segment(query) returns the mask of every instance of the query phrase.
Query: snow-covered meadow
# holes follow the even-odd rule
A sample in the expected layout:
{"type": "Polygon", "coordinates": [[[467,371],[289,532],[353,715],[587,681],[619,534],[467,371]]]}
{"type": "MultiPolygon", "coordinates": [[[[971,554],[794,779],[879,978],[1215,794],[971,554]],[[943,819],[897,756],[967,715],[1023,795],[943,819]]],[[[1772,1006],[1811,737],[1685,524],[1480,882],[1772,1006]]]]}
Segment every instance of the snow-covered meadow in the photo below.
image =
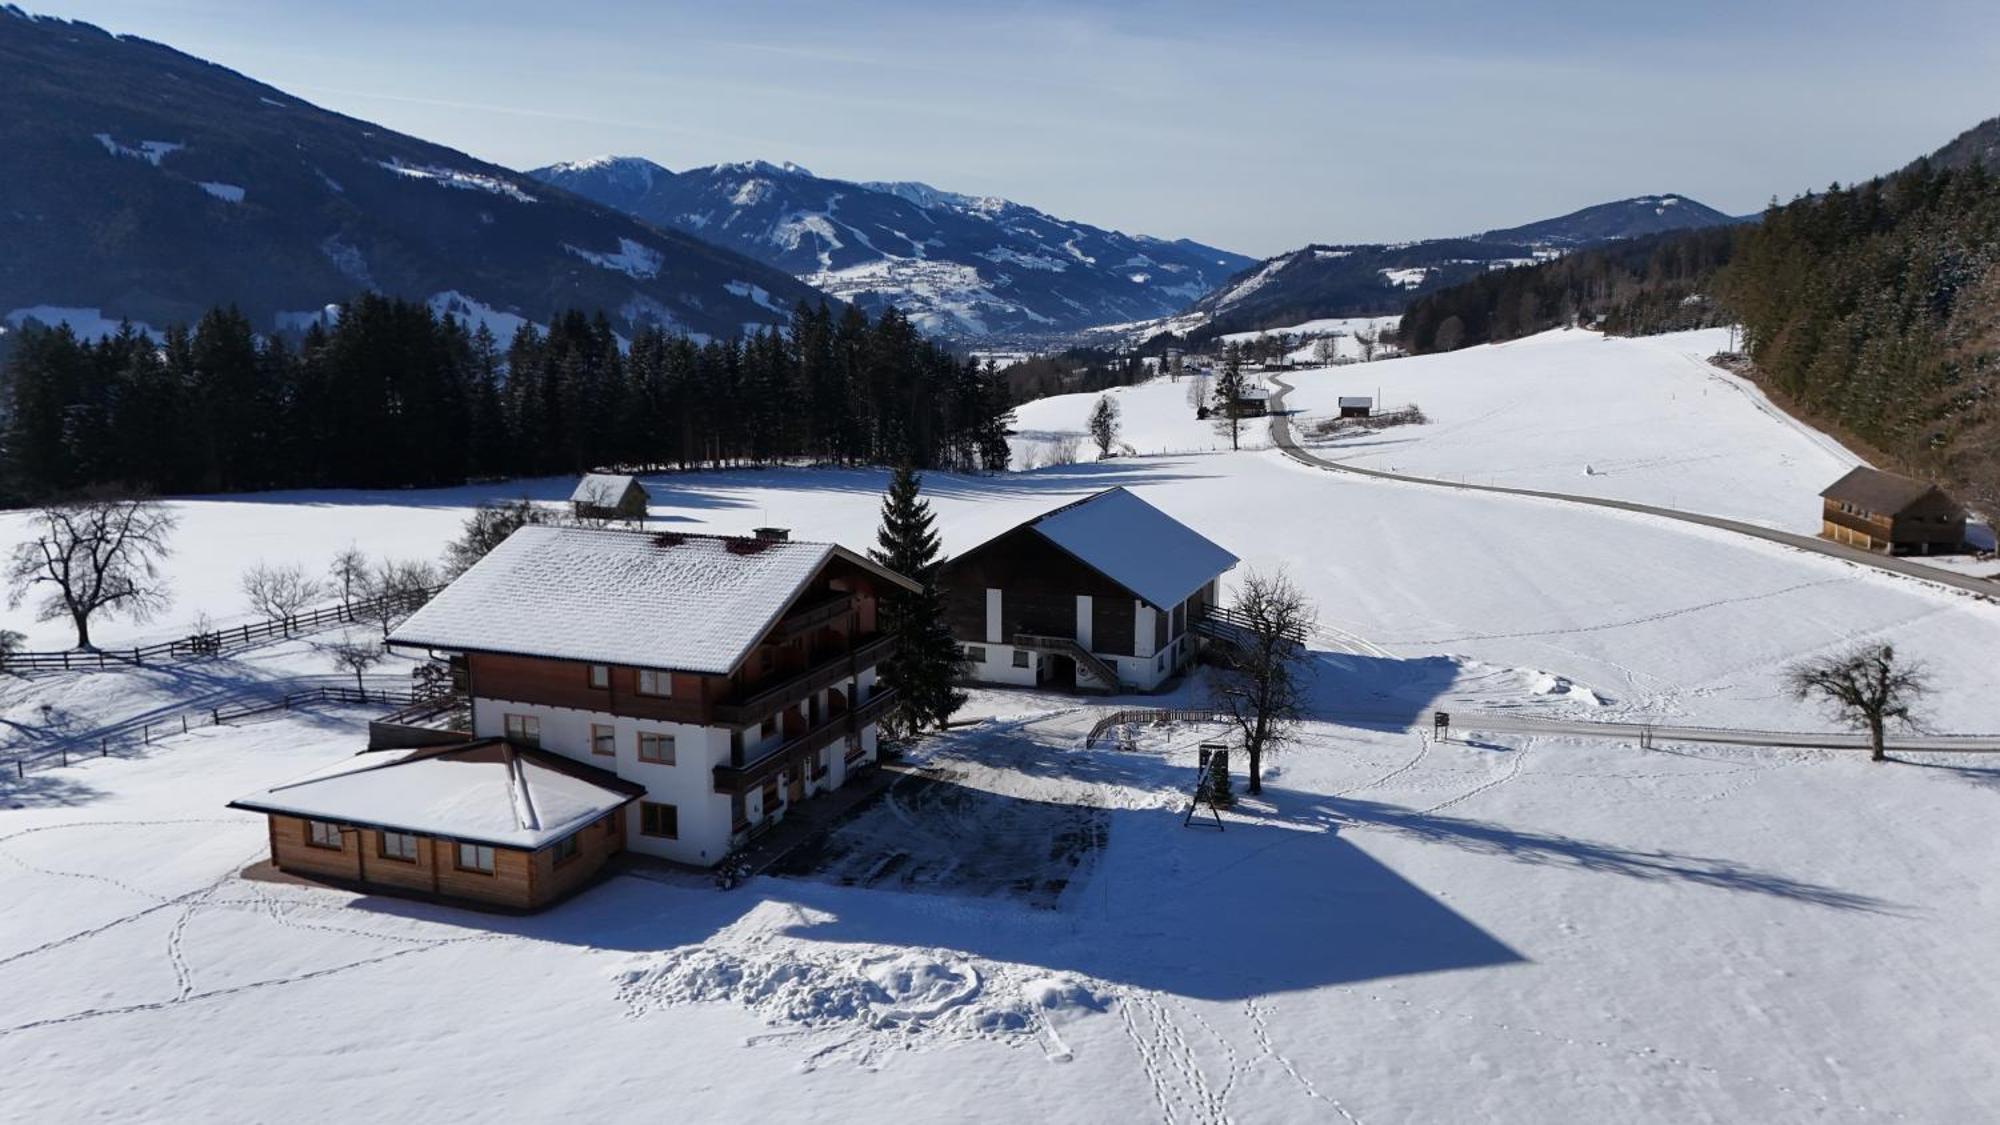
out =
{"type": "MultiPolygon", "coordinates": [[[[909,881],[766,877],[725,895],[701,880],[615,879],[541,917],[514,920],[234,877],[265,848],[262,821],[223,809],[226,800],[352,752],[366,714],[334,710],[174,736],[140,752],[0,783],[0,894],[35,907],[0,914],[0,1102],[27,1119],[402,1115],[625,1116],[667,1103],[691,1119],[846,1120],[895,1109],[916,1120],[1971,1120],[2000,1098],[2000,972],[1986,948],[2000,918],[1989,839],[2000,761],[1971,756],[1875,767],[1850,754],[1634,746],[1608,738],[1493,736],[1433,745],[1422,728],[1431,708],[1823,730],[1825,718],[1782,692],[1783,664],[1861,639],[1890,641],[1934,670],[1926,716],[1937,730],[2000,731],[1990,689],[2000,605],[1729,533],[1631,514],[1327,474],[1263,449],[1222,452],[1171,381],[1115,391],[1137,456],[991,477],[927,476],[948,551],[1106,486],[1123,485],[1262,568],[1286,567],[1318,605],[1315,704],[1375,716],[1363,726],[1314,722],[1222,834],[1179,826],[1199,728],[1141,734],[1137,753],[1079,747],[1101,701],[980,691],[965,726],[919,752],[929,772],[863,815],[909,826],[856,833],[843,869],[867,871],[866,848],[910,849],[909,881]],[[992,893],[950,871],[949,846],[996,832],[996,854],[1025,854],[1075,807],[1103,829],[1050,902],[992,893]],[[916,799],[918,785],[958,787],[965,799],[916,799]]],[[[1566,473],[1682,441],[1716,454],[1679,474],[1722,512],[1781,523],[1839,457],[1686,359],[1703,341],[1608,341],[1580,335],[1294,375],[1296,406],[1374,386],[1423,404],[1435,432],[1370,463],[1446,474],[1462,440],[1507,483],[1655,485],[1671,472],[1566,473]],[[1477,422],[1514,401],[1513,424],[1477,422]]],[[[179,501],[173,621],[103,628],[105,644],[243,612],[237,576],[256,560],[319,565],[350,542],[377,556],[435,557],[474,502],[525,493],[554,502],[574,482],[552,480],[423,492],[283,494],[179,501]]],[[[886,476],[878,471],[785,469],[650,478],[654,527],[735,532],[766,524],[866,547],[886,476]]],[[[295,641],[195,667],[0,681],[0,721],[26,728],[54,701],[80,730],[238,679],[330,672],[295,641]]],[[[1061,399],[1023,409],[1022,428],[1063,423],[1061,399]]],[[[0,548],[19,539],[23,516],[0,515],[0,548]]],[[[61,629],[35,626],[37,646],[62,644],[61,629]]]]}

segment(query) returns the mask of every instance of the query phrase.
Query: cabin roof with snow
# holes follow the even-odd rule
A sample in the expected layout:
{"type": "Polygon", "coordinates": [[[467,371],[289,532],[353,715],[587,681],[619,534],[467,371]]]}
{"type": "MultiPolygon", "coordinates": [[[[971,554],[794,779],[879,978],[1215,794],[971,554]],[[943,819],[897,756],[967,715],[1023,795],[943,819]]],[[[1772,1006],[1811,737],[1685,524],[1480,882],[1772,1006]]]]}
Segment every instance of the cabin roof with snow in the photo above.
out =
{"type": "Polygon", "coordinates": [[[1864,466],[1854,468],[1819,494],[1827,500],[1849,504],[1869,512],[1893,516],[1910,508],[1934,492],[1954,509],[1957,504],[1933,484],[1888,473],[1864,466]]]}
{"type": "Polygon", "coordinates": [[[569,498],[571,502],[600,505],[609,507],[615,506],[637,482],[633,476],[621,474],[590,473],[583,476],[569,498]]]}
{"type": "Polygon", "coordinates": [[[392,632],[389,643],[446,650],[500,653],[716,675],[732,672],[825,567],[838,559],[890,584],[916,590],[912,581],[838,545],[801,541],[534,525],[520,528],[392,632]]]}
{"type": "Polygon", "coordinates": [[[365,751],[334,765],[236,800],[229,807],[441,837],[494,846],[534,850],[564,838],[644,794],[644,787],[606,771],[538,750],[513,746],[497,738],[443,747],[365,751]]]}
{"type": "Polygon", "coordinates": [[[1369,396],[1339,396],[1337,406],[1342,407],[1372,407],[1373,399],[1369,396]]]}
{"type": "Polygon", "coordinates": [[[1173,608],[1240,560],[1233,554],[1121,487],[1111,488],[1039,516],[1023,525],[1156,607],[1173,608]]]}

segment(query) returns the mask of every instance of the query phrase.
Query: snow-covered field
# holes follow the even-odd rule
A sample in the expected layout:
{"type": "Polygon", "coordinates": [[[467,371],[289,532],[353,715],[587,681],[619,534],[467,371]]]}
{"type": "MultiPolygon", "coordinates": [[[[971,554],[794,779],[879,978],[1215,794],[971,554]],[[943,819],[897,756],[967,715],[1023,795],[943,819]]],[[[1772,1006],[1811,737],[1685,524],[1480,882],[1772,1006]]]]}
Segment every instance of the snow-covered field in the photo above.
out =
{"type": "MultiPolygon", "coordinates": [[[[1185,408],[1185,387],[1159,382],[1122,391],[1128,443],[1176,451],[992,477],[927,476],[948,551],[1100,488],[1122,484],[1262,568],[1286,566],[1317,603],[1316,705],[1379,716],[1364,728],[1318,722],[1276,764],[1268,794],[1214,834],[1179,826],[1198,729],[1144,734],[1137,754],[1077,748],[1091,715],[1078,700],[979,692],[971,724],[921,751],[938,780],[861,815],[822,876],[767,877],[726,895],[701,882],[619,878],[535,919],[507,919],[234,877],[265,849],[262,824],[222,803],[353,751],[366,715],[333,711],[171,737],[145,752],[0,782],[0,996],[0,1103],[22,1119],[151,1118],[634,1116],[664,1105],[693,1120],[839,1120],[897,1112],[914,1120],[1241,1121],[1975,1120],[2000,1098],[2000,976],[1988,947],[2000,919],[1990,833],[2000,762],[1972,757],[1873,767],[1855,755],[1636,747],[1606,739],[1501,736],[1433,746],[1418,732],[1431,708],[1823,730],[1825,718],[1781,691],[1783,664],[1861,639],[1890,641],[1934,670],[1925,716],[1939,730],[2000,730],[1991,687],[2000,605],[1736,535],[1623,513],[1326,474],[1264,450],[1226,454],[1185,408]],[[994,854],[1032,856],[1054,832],[1074,866],[1022,872],[1044,894],[1005,894],[989,862],[954,873],[950,850],[999,832],[994,854]],[[867,878],[869,849],[906,848],[908,878],[867,878]]],[[[1638,456],[1673,427],[1744,477],[1733,488],[1770,520],[1835,457],[1660,340],[1591,375],[1621,344],[1580,335],[1298,375],[1299,399],[1410,383],[1437,430],[1455,424],[1511,484],[1564,439],[1575,457],[1638,456]],[[1481,365],[1525,396],[1539,368],[1580,405],[1566,423],[1544,399],[1512,425],[1474,426],[1481,365]]],[[[471,504],[491,496],[564,497],[570,480],[433,491],[179,500],[173,621],[241,613],[236,576],[257,559],[317,565],[350,541],[377,555],[434,557],[471,504]]],[[[652,478],[654,526],[730,532],[768,524],[864,547],[873,536],[884,473],[774,469],[652,478]]],[[[80,730],[244,678],[331,671],[298,641],[203,666],[0,682],[0,721],[31,728],[51,702],[80,730]]],[[[104,627],[104,641],[175,631],[165,622],[104,627]]],[[[1729,501],[1722,479],[1687,470],[1704,503],[1729,501]]],[[[4,515],[0,550],[21,535],[21,516],[4,515]]],[[[36,645],[61,644],[60,628],[33,627],[36,645]]]]}
{"type": "Polygon", "coordinates": [[[1819,531],[1819,491],[1861,461],[1830,438],[1782,414],[1752,383],[1705,362],[1727,346],[1728,332],[1715,329],[1639,338],[1615,338],[1584,331],[1556,331],[1500,345],[1368,365],[1303,371],[1285,377],[1295,388],[1286,405],[1307,414],[1294,429],[1304,435],[1313,420],[1335,414],[1339,395],[1380,395],[1386,409],[1418,404],[1429,423],[1355,435],[1322,444],[1321,455],[1353,464],[1415,475],[1628,499],[1812,533],[1819,531]]]}

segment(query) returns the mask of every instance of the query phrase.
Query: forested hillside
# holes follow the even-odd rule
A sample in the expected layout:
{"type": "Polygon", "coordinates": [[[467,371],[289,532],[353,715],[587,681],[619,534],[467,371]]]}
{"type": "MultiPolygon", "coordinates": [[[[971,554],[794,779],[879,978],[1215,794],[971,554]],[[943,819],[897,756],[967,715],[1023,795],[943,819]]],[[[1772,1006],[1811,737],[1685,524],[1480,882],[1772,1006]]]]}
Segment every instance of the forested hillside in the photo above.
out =
{"type": "Polygon", "coordinates": [[[606,317],[573,311],[557,316],[548,333],[525,327],[507,344],[417,303],[369,295],[347,304],[331,329],[313,325],[298,345],[258,334],[235,308],[210,311],[191,329],[170,327],[160,345],[132,331],[94,341],[35,326],[19,334],[7,372],[8,403],[0,500],[15,502],[100,487],[181,492],[303,487],[384,487],[452,484],[472,478],[571,473],[602,465],[683,467],[790,459],[994,468],[1007,464],[1008,400],[1000,379],[926,341],[893,310],[872,321],[855,309],[799,306],[787,327],[735,341],[700,344],[656,329],[643,333],[624,352],[606,317]]]}
{"type": "Polygon", "coordinates": [[[1487,272],[1459,285],[1420,297],[1405,311],[1399,338],[1414,353],[1454,350],[1459,347],[1512,339],[1568,324],[1591,324],[1617,334],[1647,334],[1714,325],[1726,319],[1707,293],[1714,274],[1729,258],[1733,246],[1747,228],[1731,226],[1653,235],[1580,251],[1542,264],[1487,272]]]}
{"type": "Polygon", "coordinates": [[[1745,326],[1748,350],[1759,377],[1812,419],[1861,440],[1897,460],[1909,471],[1948,482],[1967,499],[2000,506],[2000,414],[1996,414],[1996,350],[2000,350],[2000,180],[1976,163],[1959,169],[1923,163],[1897,176],[1811,197],[1771,210],[1717,278],[1716,294],[1745,326]]]}

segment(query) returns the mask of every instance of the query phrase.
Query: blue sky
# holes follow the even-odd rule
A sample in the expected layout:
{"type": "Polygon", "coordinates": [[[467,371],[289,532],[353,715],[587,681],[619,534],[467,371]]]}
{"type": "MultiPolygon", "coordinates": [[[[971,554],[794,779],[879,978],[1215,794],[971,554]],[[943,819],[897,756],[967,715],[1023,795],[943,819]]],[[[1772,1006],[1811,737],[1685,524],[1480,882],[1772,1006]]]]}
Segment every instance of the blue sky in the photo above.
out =
{"type": "Polygon", "coordinates": [[[2000,3],[1502,3],[843,3],[382,0],[222,3],[211,0],[41,0],[26,7],[160,40],[327,106],[518,168],[610,152],[644,155],[673,168],[753,158],[795,161],[824,176],[921,180],[956,191],[1006,196],[1073,219],[1268,255],[1311,241],[1389,240],[1469,233],[1636,194],[1677,191],[1731,212],[1754,210],[1770,198],[1893,169],[2000,109],[2000,3]]]}

